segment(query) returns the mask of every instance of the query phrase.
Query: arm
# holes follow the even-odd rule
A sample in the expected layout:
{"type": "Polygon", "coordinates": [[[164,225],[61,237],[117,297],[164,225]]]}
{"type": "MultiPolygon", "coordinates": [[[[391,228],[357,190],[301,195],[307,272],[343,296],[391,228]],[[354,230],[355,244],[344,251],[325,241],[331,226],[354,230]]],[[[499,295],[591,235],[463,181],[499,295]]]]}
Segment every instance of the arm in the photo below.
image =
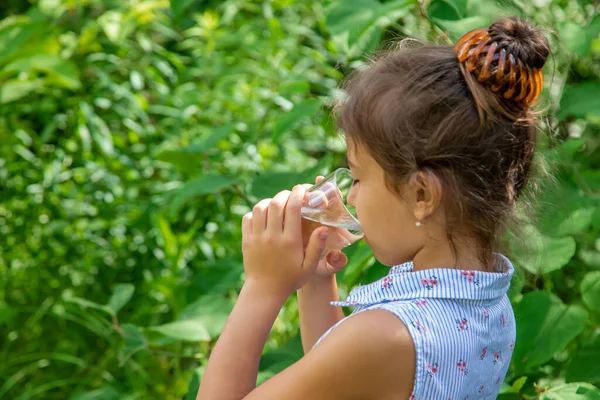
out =
{"type": "Polygon", "coordinates": [[[208,361],[197,397],[198,400],[247,399],[262,400],[269,399],[306,400],[332,399],[408,397],[412,389],[415,371],[415,350],[409,332],[401,321],[391,313],[383,310],[366,311],[356,315],[333,331],[323,342],[299,361],[254,390],[260,357],[269,332],[278,313],[286,298],[305,284],[313,274],[325,249],[327,230],[319,228],[313,231],[305,251],[301,238],[301,200],[305,192],[298,185],[292,192],[281,192],[273,198],[261,201],[242,219],[242,247],[246,280],[240,296],[208,361]],[[283,226],[283,208],[286,222],[283,226]]]}
{"type": "Polygon", "coordinates": [[[197,400],[241,400],[262,400],[271,399],[304,400],[408,398],[412,392],[415,374],[416,354],[410,333],[397,317],[387,311],[381,310],[366,311],[356,315],[338,327],[318,346],[296,363],[255,389],[255,384],[260,356],[270,330],[278,311],[285,299],[265,296],[264,289],[254,285],[245,285],[211,356],[202,380],[197,400]]]}
{"type": "Polygon", "coordinates": [[[296,363],[270,379],[250,393],[245,399],[250,400],[284,399],[289,400],[310,400],[389,399],[408,399],[413,391],[416,366],[416,355],[412,337],[403,323],[393,314],[384,310],[372,310],[359,313],[341,324],[333,331],[316,347],[296,363]]]}
{"type": "Polygon", "coordinates": [[[303,348],[305,354],[309,352],[320,337],[331,327],[345,317],[340,307],[331,306],[330,302],[339,300],[336,278],[334,274],[328,277],[312,277],[302,288],[297,291],[301,335],[303,348]]]}
{"type": "Polygon", "coordinates": [[[241,399],[255,388],[260,358],[271,328],[278,314],[286,299],[282,297],[269,296],[269,292],[258,286],[247,282],[242,288],[238,299],[212,352],[202,380],[196,400],[241,399]]]}

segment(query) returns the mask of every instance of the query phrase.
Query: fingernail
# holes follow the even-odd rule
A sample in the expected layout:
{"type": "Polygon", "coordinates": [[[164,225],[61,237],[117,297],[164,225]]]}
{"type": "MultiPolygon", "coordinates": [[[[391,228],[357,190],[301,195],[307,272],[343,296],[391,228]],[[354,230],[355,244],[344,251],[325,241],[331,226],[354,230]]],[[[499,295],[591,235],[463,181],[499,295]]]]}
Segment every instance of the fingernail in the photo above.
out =
{"type": "Polygon", "coordinates": [[[323,203],[323,197],[321,194],[317,193],[309,196],[308,203],[310,207],[317,207],[323,203]]]}
{"type": "Polygon", "coordinates": [[[329,235],[329,232],[327,231],[320,233],[320,237],[322,240],[326,240],[329,235]]]}
{"type": "Polygon", "coordinates": [[[337,254],[333,255],[331,261],[333,262],[337,262],[341,260],[341,256],[340,253],[335,253],[337,254]]]}

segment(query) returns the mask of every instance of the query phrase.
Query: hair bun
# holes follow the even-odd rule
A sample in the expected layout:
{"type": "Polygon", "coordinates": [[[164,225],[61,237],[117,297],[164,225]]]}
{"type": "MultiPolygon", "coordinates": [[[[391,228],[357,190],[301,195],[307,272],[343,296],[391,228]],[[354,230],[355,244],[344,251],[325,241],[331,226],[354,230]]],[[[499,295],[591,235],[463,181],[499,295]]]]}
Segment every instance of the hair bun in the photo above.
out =
{"type": "Polygon", "coordinates": [[[550,52],[547,40],[528,22],[514,17],[499,20],[489,27],[470,31],[461,37],[454,48],[464,73],[471,73],[481,83],[486,85],[494,92],[517,103],[530,104],[537,99],[543,88],[543,78],[542,69],[550,52]]]}

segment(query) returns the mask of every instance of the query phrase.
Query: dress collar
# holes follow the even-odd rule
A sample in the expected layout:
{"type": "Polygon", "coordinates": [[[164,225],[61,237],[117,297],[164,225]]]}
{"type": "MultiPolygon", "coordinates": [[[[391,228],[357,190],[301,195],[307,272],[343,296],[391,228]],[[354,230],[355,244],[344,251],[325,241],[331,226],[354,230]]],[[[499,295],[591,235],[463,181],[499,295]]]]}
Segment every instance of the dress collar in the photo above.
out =
{"type": "Polygon", "coordinates": [[[505,295],[508,290],[514,270],[512,263],[503,255],[495,253],[494,259],[497,272],[489,272],[440,268],[414,271],[412,262],[393,266],[387,276],[373,283],[357,287],[351,291],[346,300],[334,302],[330,304],[341,306],[367,306],[376,304],[402,300],[413,300],[431,298],[460,299],[469,300],[487,300],[499,298],[505,295]]]}

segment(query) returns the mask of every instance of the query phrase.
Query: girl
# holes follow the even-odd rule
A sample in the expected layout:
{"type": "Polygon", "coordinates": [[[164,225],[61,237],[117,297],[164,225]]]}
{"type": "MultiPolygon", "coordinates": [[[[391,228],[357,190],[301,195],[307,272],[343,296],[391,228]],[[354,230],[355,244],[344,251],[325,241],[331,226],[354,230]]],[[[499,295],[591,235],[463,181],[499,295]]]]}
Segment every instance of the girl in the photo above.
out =
{"type": "Polygon", "coordinates": [[[242,220],[242,246],[246,279],[235,307],[209,359],[197,398],[209,400],[228,399],[495,399],[509,366],[515,337],[515,318],[506,294],[514,270],[508,258],[494,252],[528,180],[536,141],[535,114],[532,107],[543,87],[542,68],[549,53],[548,43],[529,23],[516,18],[504,18],[488,28],[467,32],[454,47],[434,45],[388,52],[351,77],[339,115],[339,127],[346,133],[348,162],[356,180],[348,198],[363,226],[364,239],[380,262],[391,267],[390,274],[380,281],[354,289],[345,301],[339,301],[334,273],[347,263],[342,252],[329,253],[324,263],[319,263],[329,229],[321,226],[313,232],[305,250],[301,236],[300,204],[306,189],[301,185],[258,203],[242,220]],[[274,320],[289,295],[298,290],[302,340],[306,356],[259,387],[255,386],[260,355],[274,320]],[[346,318],[335,306],[356,306],[352,315],[346,318]]]}

